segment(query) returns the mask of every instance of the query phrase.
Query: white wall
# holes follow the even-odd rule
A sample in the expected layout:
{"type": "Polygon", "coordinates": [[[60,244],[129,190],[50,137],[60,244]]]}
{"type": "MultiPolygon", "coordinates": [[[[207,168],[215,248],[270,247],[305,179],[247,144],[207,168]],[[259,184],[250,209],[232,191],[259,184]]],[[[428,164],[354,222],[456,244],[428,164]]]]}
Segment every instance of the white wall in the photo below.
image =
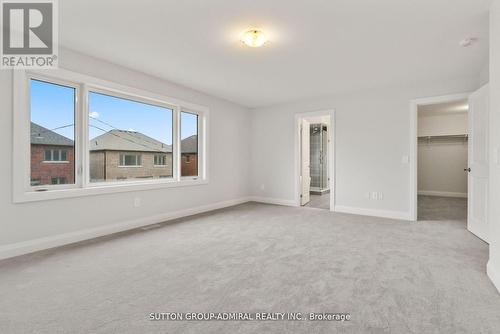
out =
{"type": "MultiPolygon", "coordinates": [[[[60,235],[75,237],[80,231],[125,223],[131,220],[165,216],[178,211],[210,206],[214,204],[246,198],[249,193],[249,132],[250,114],[248,109],[147,75],[66,50],[62,50],[60,57],[61,67],[107,80],[203,105],[210,107],[209,132],[209,184],[187,187],[103,195],[77,198],[17,204],[12,204],[12,165],[8,163],[0,163],[0,253],[25,246],[36,245],[38,241],[46,241],[48,245],[60,235]],[[142,198],[142,206],[134,209],[133,202],[135,197],[142,198]]],[[[0,71],[0,147],[4,157],[12,157],[12,71],[0,71]]]]}
{"type": "Polygon", "coordinates": [[[490,160],[490,167],[489,220],[490,232],[489,236],[490,242],[490,257],[488,265],[488,274],[500,292],[500,192],[500,165],[498,162],[498,151],[500,148],[500,53],[500,0],[495,0],[492,4],[490,15],[490,132],[490,145],[492,156],[490,160]]]}
{"type": "Polygon", "coordinates": [[[483,67],[480,74],[480,86],[483,86],[489,83],[489,62],[487,62],[483,67]]]}
{"type": "Polygon", "coordinates": [[[418,119],[418,136],[452,135],[467,134],[468,132],[468,116],[466,112],[460,113],[452,113],[428,115],[423,116],[419,112],[418,119]]]}
{"type": "Polygon", "coordinates": [[[332,121],[335,132],[335,161],[336,205],[345,208],[363,209],[362,212],[403,218],[409,216],[410,188],[410,165],[402,163],[402,157],[410,153],[410,100],[418,98],[473,91],[479,87],[479,77],[473,78],[460,78],[443,82],[432,82],[413,84],[405,86],[382,88],[345,95],[320,98],[255,110],[252,119],[252,194],[257,197],[272,198],[283,203],[293,203],[294,197],[294,117],[295,113],[335,108],[336,118],[332,121]],[[372,200],[365,197],[368,191],[383,192],[383,200],[372,200]]]}
{"type": "MultiPolygon", "coordinates": [[[[418,141],[418,191],[422,194],[444,196],[450,196],[465,197],[467,194],[467,173],[462,169],[467,168],[468,145],[466,140],[461,139],[449,139],[425,140],[418,141]]],[[[467,113],[447,113],[431,115],[423,115],[419,112],[418,121],[418,136],[431,136],[464,134],[468,133],[467,118],[467,113]]]]}

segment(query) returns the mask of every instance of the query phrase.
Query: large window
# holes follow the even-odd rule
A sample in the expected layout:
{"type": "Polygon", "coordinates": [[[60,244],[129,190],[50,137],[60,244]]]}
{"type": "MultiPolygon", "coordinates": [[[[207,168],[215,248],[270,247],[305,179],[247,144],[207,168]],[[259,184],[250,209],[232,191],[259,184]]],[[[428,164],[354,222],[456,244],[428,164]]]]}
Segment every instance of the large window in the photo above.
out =
{"type": "Polygon", "coordinates": [[[189,185],[207,182],[205,142],[208,108],[174,99],[59,69],[51,72],[19,71],[14,73],[14,165],[13,172],[15,201],[39,200],[132,190],[189,185]]]}
{"type": "Polygon", "coordinates": [[[88,130],[90,142],[89,147],[90,182],[108,182],[149,178],[153,179],[169,177],[173,177],[173,165],[164,164],[162,168],[154,168],[156,156],[160,153],[172,160],[173,120],[173,109],[148,103],[140,102],[129,99],[91,91],[89,95],[89,115],[88,130]],[[116,168],[118,167],[137,167],[135,168],[116,168]]]}
{"type": "Polygon", "coordinates": [[[198,115],[193,113],[185,112],[181,112],[181,176],[198,176],[198,115]]]}
{"type": "Polygon", "coordinates": [[[75,147],[75,104],[76,88],[39,80],[31,79],[29,83],[30,88],[30,177],[32,186],[71,184],[75,184],[75,161],[74,157],[75,147]]]}

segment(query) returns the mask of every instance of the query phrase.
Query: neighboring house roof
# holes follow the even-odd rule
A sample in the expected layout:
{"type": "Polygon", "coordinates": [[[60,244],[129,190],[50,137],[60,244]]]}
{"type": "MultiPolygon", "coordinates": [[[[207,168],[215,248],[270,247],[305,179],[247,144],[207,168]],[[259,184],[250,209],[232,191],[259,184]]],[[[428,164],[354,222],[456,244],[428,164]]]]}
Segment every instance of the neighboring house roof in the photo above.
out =
{"type": "MultiPolygon", "coordinates": [[[[151,152],[157,152],[172,153],[172,146],[161,142],[155,139],[136,131],[116,130],[112,130],[95,138],[90,141],[90,151],[99,151],[103,150],[124,151],[151,152]]],[[[198,145],[197,135],[193,135],[186,138],[181,141],[181,153],[196,153],[198,145]]]]}
{"type": "Polygon", "coordinates": [[[172,147],[157,140],[143,134],[139,132],[122,130],[111,130],[95,138],[90,141],[90,150],[93,151],[104,150],[127,151],[154,152],[172,152],[172,147]]]}
{"type": "Polygon", "coordinates": [[[191,136],[186,138],[182,140],[181,141],[181,152],[184,153],[197,153],[198,151],[198,142],[197,135],[193,135],[191,136]]]}
{"type": "Polygon", "coordinates": [[[74,141],[53,131],[43,127],[35,123],[31,122],[31,144],[44,145],[67,146],[74,146],[74,141]]]}

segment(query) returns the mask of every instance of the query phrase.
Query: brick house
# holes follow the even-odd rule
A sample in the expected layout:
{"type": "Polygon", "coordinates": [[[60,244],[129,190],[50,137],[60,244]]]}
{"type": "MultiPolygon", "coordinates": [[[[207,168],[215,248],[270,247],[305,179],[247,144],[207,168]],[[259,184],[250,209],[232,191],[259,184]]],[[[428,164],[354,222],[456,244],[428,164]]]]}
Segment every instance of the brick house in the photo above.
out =
{"type": "MultiPolygon", "coordinates": [[[[91,181],[96,182],[110,180],[125,180],[131,178],[147,179],[172,177],[172,147],[137,131],[116,130],[112,130],[95,138],[90,141],[90,177],[91,181]]],[[[197,136],[193,135],[181,141],[181,176],[194,176],[198,174],[198,158],[197,151],[198,143],[197,136]]]]}
{"type": "Polygon", "coordinates": [[[74,141],[55,132],[45,128],[31,121],[31,186],[53,184],[69,184],[74,183],[74,141]]]}
{"type": "MultiPolygon", "coordinates": [[[[92,182],[100,182],[108,180],[144,179],[163,178],[172,177],[172,146],[161,142],[155,139],[136,131],[116,130],[112,130],[91,140],[89,148],[90,154],[90,178],[92,182]]],[[[198,144],[197,137],[198,136],[194,135],[181,141],[181,150],[182,154],[181,163],[181,167],[182,176],[194,176],[198,174],[197,148],[198,144]]]]}
{"type": "Polygon", "coordinates": [[[131,178],[166,178],[172,176],[172,147],[143,134],[139,132],[122,130],[111,130],[91,140],[89,148],[90,154],[90,177],[91,181],[96,182],[110,180],[125,180],[131,178]]]}
{"type": "Polygon", "coordinates": [[[198,175],[198,140],[197,135],[193,135],[186,138],[181,141],[181,176],[194,176],[198,175]]]}

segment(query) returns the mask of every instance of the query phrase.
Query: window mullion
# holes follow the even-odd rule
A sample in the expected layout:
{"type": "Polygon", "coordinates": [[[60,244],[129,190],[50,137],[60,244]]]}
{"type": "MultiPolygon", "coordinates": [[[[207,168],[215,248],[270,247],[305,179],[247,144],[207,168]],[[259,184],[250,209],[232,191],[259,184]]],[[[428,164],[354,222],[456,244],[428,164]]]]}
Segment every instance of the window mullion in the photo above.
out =
{"type": "Polygon", "coordinates": [[[179,181],[181,173],[181,165],[180,142],[180,116],[181,108],[178,106],[174,108],[173,117],[173,138],[172,145],[173,177],[175,181],[179,181]]]}
{"type": "Polygon", "coordinates": [[[89,183],[89,146],[88,119],[89,115],[88,104],[88,90],[87,85],[81,83],[80,87],[79,102],[78,104],[80,112],[78,131],[80,140],[80,150],[79,148],[80,155],[80,159],[78,168],[80,181],[79,186],[82,187],[87,187],[89,183]]]}
{"type": "Polygon", "coordinates": [[[205,178],[205,149],[203,145],[205,145],[205,119],[204,115],[200,113],[199,115],[198,113],[198,125],[197,123],[198,131],[198,178],[203,179],[205,178]]]}

